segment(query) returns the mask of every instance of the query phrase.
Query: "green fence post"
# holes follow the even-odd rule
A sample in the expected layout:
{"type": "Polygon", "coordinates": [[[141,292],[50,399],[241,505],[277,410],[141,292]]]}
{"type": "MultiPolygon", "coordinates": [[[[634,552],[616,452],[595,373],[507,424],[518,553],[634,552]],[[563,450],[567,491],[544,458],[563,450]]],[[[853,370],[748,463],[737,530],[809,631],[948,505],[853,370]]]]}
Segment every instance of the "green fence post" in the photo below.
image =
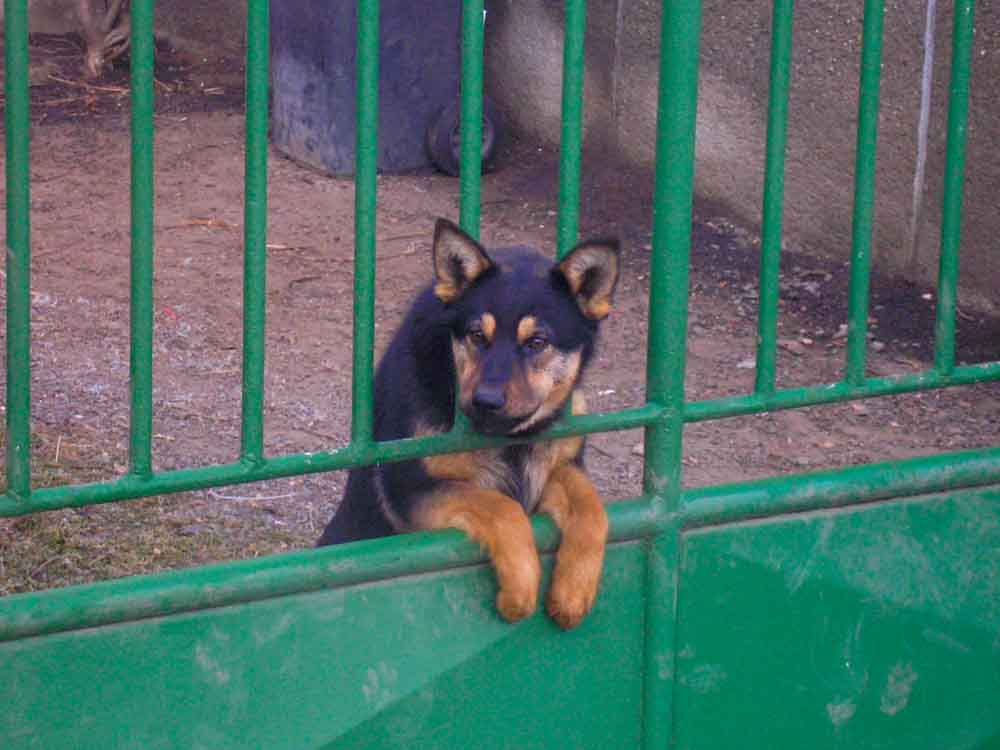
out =
{"type": "Polygon", "coordinates": [[[31,258],[30,229],[30,100],[28,72],[28,27],[27,4],[26,0],[5,0],[5,104],[6,264],[6,364],[7,372],[6,395],[6,458],[7,492],[19,506],[27,501],[31,490],[30,381],[31,308],[30,285],[31,258]]]}
{"type": "Polygon", "coordinates": [[[258,465],[263,459],[263,392],[264,388],[266,313],[267,191],[268,185],[267,162],[269,112],[269,0],[249,0],[247,8],[246,67],[246,115],[244,226],[244,273],[243,364],[241,439],[241,460],[258,465]]]}
{"type": "MultiPolygon", "coordinates": [[[[701,6],[698,0],[666,0],[662,11],[656,147],[656,165],[647,349],[646,400],[665,407],[664,417],[645,429],[644,493],[652,499],[652,510],[664,522],[677,512],[680,500],[689,265],[691,232],[701,6]]],[[[672,722],[674,646],[679,540],[679,526],[675,521],[650,541],[647,560],[646,665],[643,723],[643,747],[649,750],[668,747],[672,722]]]]}
{"type": "Polygon", "coordinates": [[[864,14],[856,154],[854,210],[852,228],[852,245],[848,324],[846,381],[854,386],[864,383],[871,254],[879,101],[884,0],[866,0],[864,14]]]}
{"type": "Polygon", "coordinates": [[[955,6],[948,119],[947,150],[945,170],[935,336],[935,368],[943,374],[950,374],[954,370],[955,356],[955,310],[957,299],[965,153],[967,135],[969,84],[974,13],[974,0],[957,0],[955,6]]]}
{"type": "Polygon", "coordinates": [[[472,237],[478,239],[480,235],[482,135],[483,50],[484,46],[483,12],[484,0],[464,0],[462,14],[462,53],[460,93],[460,227],[472,237]]]}
{"type": "Polygon", "coordinates": [[[563,69],[562,78],[562,100],[559,181],[559,211],[557,233],[557,253],[560,258],[569,252],[578,240],[584,82],[585,62],[586,0],[567,0],[565,7],[563,69]]]}
{"type": "Polygon", "coordinates": [[[356,445],[369,446],[373,438],[374,308],[376,241],[378,90],[379,76],[380,0],[359,0],[357,11],[357,129],[356,133],[354,303],[351,442],[356,445]]]}
{"type": "Polygon", "coordinates": [[[773,7],[768,117],[761,248],[760,291],[755,391],[759,393],[774,393],[775,376],[782,224],[787,123],[794,0],[776,0],[773,7]]]}
{"type": "Polygon", "coordinates": [[[130,440],[130,473],[137,477],[148,477],[152,474],[151,440],[152,436],[153,302],[153,211],[154,183],[153,178],[154,48],[153,25],[153,0],[136,0],[131,7],[131,211],[130,377],[131,397],[130,440]]]}

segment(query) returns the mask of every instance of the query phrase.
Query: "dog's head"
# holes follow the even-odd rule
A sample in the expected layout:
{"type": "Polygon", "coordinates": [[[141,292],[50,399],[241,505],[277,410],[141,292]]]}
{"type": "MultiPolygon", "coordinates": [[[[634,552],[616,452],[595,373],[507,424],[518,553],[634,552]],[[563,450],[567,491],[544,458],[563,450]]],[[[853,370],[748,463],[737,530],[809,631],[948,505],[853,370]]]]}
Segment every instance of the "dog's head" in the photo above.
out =
{"type": "Polygon", "coordinates": [[[435,277],[434,295],[453,312],[451,333],[460,407],[478,431],[495,435],[527,434],[546,428],[560,413],[563,406],[569,400],[592,354],[599,324],[611,311],[611,300],[618,276],[618,241],[596,240],[581,242],[564,259],[555,264],[529,248],[519,247],[494,250],[492,254],[451,222],[441,219],[436,223],[433,247],[435,277]]]}

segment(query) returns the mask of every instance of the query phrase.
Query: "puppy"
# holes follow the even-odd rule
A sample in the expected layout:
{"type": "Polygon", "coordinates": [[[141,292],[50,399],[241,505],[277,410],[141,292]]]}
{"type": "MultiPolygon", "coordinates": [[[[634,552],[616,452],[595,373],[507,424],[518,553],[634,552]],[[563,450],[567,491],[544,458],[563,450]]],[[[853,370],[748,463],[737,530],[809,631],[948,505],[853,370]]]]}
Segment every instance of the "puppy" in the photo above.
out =
{"type": "MultiPolygon", "coordinates": [[[[487,250],[450,221],[437,221],[433,241],[434,282],[419,294],[379,364],[375,382],[374,438],[385,441],[445,432],[452,428],[457,403],[475,430],[486,435],[528,437],[544,431],[567,410],[576,415],[586,411],[578,386],[593,354],[600,322],[609,314],[619,269],[617,240],[583,241],[557,264],[526,247],[487,250]]],[[[531,615],[536,609],[541,571],[529,519],[537,510],[551,515],[562,535],[546,605],[549,614],[563,629],[577,626],[595,603],[602,569],[608,526],[604,505],[583,467],[584,437],[572,437],[358,468],[350,472],[344,498],[319,541],[322,546],[424,529],[458,528],[487,549],[500,585],[496,601],[499,613],[511,623],[531,615]]]]}

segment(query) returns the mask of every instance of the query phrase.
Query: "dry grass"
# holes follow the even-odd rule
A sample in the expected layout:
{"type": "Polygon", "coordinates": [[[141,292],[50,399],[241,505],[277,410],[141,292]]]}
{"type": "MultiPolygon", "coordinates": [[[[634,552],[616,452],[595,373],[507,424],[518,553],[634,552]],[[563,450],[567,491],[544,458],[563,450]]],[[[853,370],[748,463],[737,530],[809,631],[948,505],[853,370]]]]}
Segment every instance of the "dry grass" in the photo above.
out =
{"type": "MultiPolygon", "coordinates": [[[[227,560],[250,558],[309,546],[316,539],[316,519],[293,516],[297,508],[271,502],[244,487],[237,491],[245,498],[237,502],[221,500],[209,493],[189,493],[34,514],[22,517],[0,519],[0,596],[199,565],[227,560]]],[[[58,462],[39,460],[33,464],[33,487],[47,487],[96,481],[109,477],[105,456],[63,451],[58,462]]],[[[35,435],[36,455],[52,455],[52,442],[46,435],[35,435]]],[[[0,434],[0,451],[4,442],[0,434]]]]}

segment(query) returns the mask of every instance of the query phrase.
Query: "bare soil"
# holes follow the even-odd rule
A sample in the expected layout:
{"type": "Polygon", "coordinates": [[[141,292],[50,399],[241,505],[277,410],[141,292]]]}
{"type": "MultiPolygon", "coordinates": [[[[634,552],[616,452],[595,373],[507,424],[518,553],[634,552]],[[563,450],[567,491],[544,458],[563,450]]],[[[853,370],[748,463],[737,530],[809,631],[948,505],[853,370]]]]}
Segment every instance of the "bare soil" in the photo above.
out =
{"type": "MultiPolygon", "coordinates": [[[[126,81],[120,69],[95,86],[78,80],[78,61],[33,89],[32,234],[34,465],[38,483],[47,485],[116,478],[127,464],[129,339],[129,153],[126,81]]],[[[237,457],[240,426],[243,152],[240,70],[223,60],[189,60],[160,53],[156,134],[154,451],[157,470],[230,462],[237,457]]],[[[0,594],[284,551],[313,544],[340,497],[345,474],[330,473],[0,521],[0,594]]],[[[271,153],[265,446],[270,455],[332,449],[349,441],[354,190],[352,182],[318,173],[271,153]]],[[[1000,444],[1000,384],[993,384],[689,425],[685,433],[685,484],[695,486],[1000,444]]],[[[701,400],[751,391],[756,327],[758,239],[704,205],[695,221],[688,349],[688,397],[701,400]]],[[[583,183],[583,233],[619,233],[628,243],[617,303],[586,385],[591,409],[605,411],[643,403],[651,205],[648,176],[623,174],[591,157],[583,183]]],[[[458,181],[439,174],[379,177],[377,343],[381,351],[416,289],[429,279],[429,234],[436,216],[457,216],[458,181]]],[[[789,249],[782,274],[779,387],[838,381],[844,364],[847,269],[789,249]]],[[[530,143],[512,141],[483,185],[482,236],[487,245],[527,243],[552,253],[557,205],[557,155],[530,143]]],[[[879,376],[918,372],[931,366],[934,291],[876,276],[872,283],[870,373],[879,376]]],[[[601,490],[611,499],[635,496],[641,490],[641,431],[592,436],[588,464],[601,490]]],[[[1000,323],[961,308],[958,359],[970,362],[1000,360],[1000,323]]]]}

